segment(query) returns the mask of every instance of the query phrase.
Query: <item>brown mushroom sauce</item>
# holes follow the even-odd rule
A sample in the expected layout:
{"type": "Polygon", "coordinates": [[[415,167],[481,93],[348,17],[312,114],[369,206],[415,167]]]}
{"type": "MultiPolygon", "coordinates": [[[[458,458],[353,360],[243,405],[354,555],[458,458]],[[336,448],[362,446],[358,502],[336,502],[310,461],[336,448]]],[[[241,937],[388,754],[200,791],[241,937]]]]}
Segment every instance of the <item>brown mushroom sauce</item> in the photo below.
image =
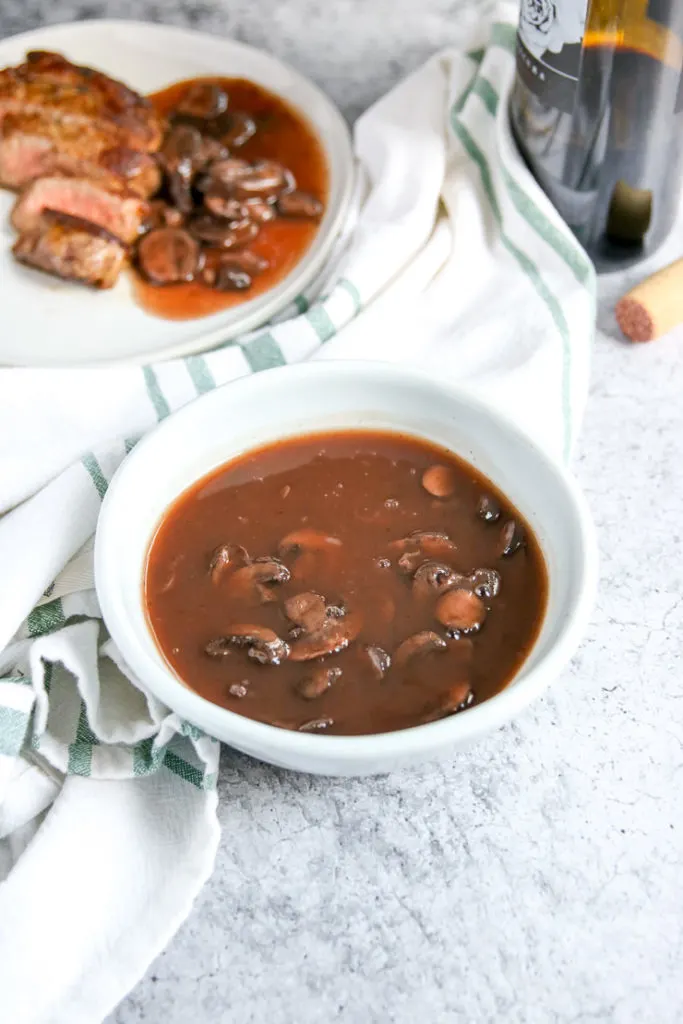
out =
{"type": "Polygon", "coordinates": [[[178,499],[162,520],[149,552],[145,588],[148,616],[160,648],[178,675],[204,697],[245,716],[285,728],[320,734],[372,734],[401,729],[459,713],[501,691],[525,657],[538,633],[546,605],[547,585],[543,558],[532,532],[509,502],[470,466],[441,449],[399,434],[352,431],[304,436],[250,452],[197,483],[178,499]]]}
{"type": "Polygon", "coordinates": [[[297,264],[313,240],[324,211],[328,185],[328,171],[323,150],[315,134],[302,117],[277,96],[244,79],[212,78],[179,82],[149,97],[156,110],[167,118],[167,131],[157,158],[164,177],[159,193],[151,200],[142,235],[133,254],[137,299],[146,310],[168,319],[188,319],[207,315],[257,296],[275,285],[297,264]]]}

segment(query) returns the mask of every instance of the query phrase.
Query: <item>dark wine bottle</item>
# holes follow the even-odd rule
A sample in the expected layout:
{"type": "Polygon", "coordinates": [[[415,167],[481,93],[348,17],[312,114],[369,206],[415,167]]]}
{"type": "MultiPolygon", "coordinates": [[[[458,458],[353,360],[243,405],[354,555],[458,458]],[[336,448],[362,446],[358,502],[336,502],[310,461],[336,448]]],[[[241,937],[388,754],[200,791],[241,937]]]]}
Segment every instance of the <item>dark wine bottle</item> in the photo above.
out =
{"type": "Polygon", "coordinates": [[[511,121],[517,142],[534,175],[601,271],[634,263],[655,249],[668,234],[677,213],[683,179],[683,0],[522,0],[517,43],[517,74],[511,98],[511,121]]]}

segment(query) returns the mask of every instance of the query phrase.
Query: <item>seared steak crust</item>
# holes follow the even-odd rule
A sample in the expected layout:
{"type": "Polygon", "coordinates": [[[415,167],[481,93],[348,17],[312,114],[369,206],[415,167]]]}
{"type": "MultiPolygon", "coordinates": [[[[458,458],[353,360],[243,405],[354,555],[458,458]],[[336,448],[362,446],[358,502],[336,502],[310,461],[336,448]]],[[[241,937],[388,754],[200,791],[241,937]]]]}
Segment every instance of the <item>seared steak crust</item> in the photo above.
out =
{"type": "Polygon", "coordinates": [[[149,101],[121,83],[98,71],[73,64],[58,54],[37,51],[29,54],[24,64],[0,71],[0,122],[7,113],[57,112],[86,127],[86,123],[93,118],[110,122],[123,134],[120,143],[151,152],[159,148],[163,133],[163,122],[155,113],[149,101]]]}
{"type": "Polygon", "coordinates": [[[37,177],[59,174],[82,177],[91,177],[100,180],[112,175],[118,178],[140,196],[147,197],[159,188],[161,172],[154,156],[144,151],[133,149],[124,143],[125,135],[109,122],[93,119],[80,124],[54,113],[37,111],[32,113],[7,113],[0,125],[0,185],[17,190],[37,177]]]}
{"type": "Polygon", "coordinates": [[[106,229],[109,233],[125,243],[131,243],[137,237],[148,204],[128,190],[117,187],[113,181],[102,184],[89,178],[43,177],[36,180],[25,188],[18,198],[11,215],[13,226],[20,232],[31,232],[39,229],[44,222],[44,212],[49,209],[78,217],[106,229]]]}
{"type": "Polygon", "coordinates": [[[14,257],[20,262],[67,280],[74,280],[99,288],[110,288],[115,284],[126,259],[125,249],[116,241],[92,231],[89,226],[64,224],[57,221],[51,223],[43,230],[35,230],[21,234],[13,246],[14,257]]]}

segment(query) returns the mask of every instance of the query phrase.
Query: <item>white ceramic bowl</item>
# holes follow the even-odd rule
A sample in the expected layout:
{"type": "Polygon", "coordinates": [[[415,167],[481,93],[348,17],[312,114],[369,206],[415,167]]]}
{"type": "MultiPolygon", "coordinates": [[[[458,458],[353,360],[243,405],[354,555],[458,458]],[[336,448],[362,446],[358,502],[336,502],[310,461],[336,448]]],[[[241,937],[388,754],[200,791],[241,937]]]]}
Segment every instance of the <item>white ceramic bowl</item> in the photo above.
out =
{"type": "Polygon", "coordinates": [[[383,772],[465,746],[514,717],[559,674],[578,645],[594,600],[597,562],[595,538],[585,502],[573,480],[508,420],[469,394],[416,372],[378,363],[322,362],[280,368],[244,378],[203,396],[164,422],[135,448],[113,478],[104,502],[97,531],[95,557],[97,590],[106,625],[129,666],[156,697],[194,724],[233,747],[275,765],[319,774],[358,775],[383,772]],[[465,458],[503,491],[530,523],[540,543],[549,575],[548,607],[539,637],[517,675],[501,693],[472,709],[434,723],[386,734],[346,737],[301,734],[259,723],[214,705],[190,690],[173,672],[158,649],[146,621],[142,587],[147,551],[160,519],[171,502],[194,481],[248,449],[287,436],[333,428],[374,428],[401,431],[436,442],[465,458]]]}

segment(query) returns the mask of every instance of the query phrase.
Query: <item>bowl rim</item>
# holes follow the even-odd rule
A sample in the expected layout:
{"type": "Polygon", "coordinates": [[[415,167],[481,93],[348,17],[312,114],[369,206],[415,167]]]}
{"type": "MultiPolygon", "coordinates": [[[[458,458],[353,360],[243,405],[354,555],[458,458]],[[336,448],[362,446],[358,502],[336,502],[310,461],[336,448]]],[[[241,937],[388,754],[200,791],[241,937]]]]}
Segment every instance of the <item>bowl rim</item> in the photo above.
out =
{"type": "MultiPolygon", "coordinates": [[[[571,474],[508,416],[465,387],[439,381],[423,370],[375,361],[353,360],[323,360],[277,367],[231,381],[184,406],[145,436],[119,466],[110,483],[101,508],[95,540],[95,586],[104,621],[124,660],[148,691],[168,707],[208,733],[240,748],[267,751],[275,758],[329,758],[348,768],[358,761],[387,761],[422,754],[436,748],[463,744],[508,722],[544,691],[570,660],[587,626],[597,590],[598,550],[593,522],[586,499],[571,474]],[[354,376],[359,373],[409,385],[417,383],[430,387],[495,421],[498,428],[513,436],[516,443],[530,447],[546,472],[555,478],[574,517],[582,557],[575,565],[574,600],[548,649],[527,669],[527,663],[538,642],[538,635],[528,654],[502,691],[462,713],[433,722],[389,732],[346,736],[305,734],[258,722],[206,700],[182,682],[165,660],[150,628],[143,605],[145,627],[152,640],[157,660],[149,659],[127,627],[125,601],[118,607],[110,584],[109,564],[116,559],[116,513],[119,502],[126,501],[126,479],[131,466],[145,459],[169,430],[169,425],[194,417],[198,403],[217,402],[233,388],[258,388],[264,380],[287,375],[300,383],[325,374],[354,376]]],[[[174,499],[206,473],[202,473],[179,489],[174,499]]],[[[140,568],[141,587],[136,601],[142,604],[144,564],[140,568]]],[[[419,438],[419,431],[407,429],[406,433],[419,438]]]]}

